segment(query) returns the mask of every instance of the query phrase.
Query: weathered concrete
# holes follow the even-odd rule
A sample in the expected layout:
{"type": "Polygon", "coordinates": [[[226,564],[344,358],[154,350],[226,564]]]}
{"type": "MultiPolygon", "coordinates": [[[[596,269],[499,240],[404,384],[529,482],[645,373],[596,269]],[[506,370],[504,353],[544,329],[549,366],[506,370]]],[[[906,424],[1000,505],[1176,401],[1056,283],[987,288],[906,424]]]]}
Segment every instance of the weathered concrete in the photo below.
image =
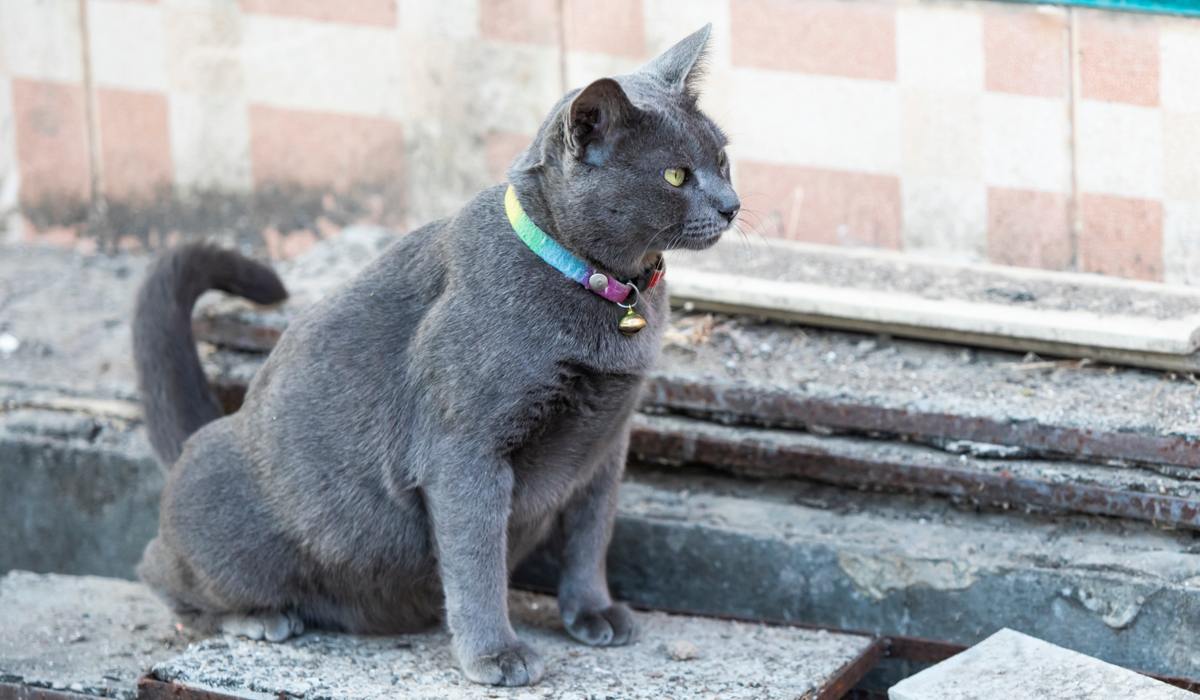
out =
{"type": "MultiPolygon", "coordinates": [[[[623,485],[620,513],[608,560],[609,579],[619,596],[650,607],[796,621],[816,625],[973,644],[1002,627],[1011,627],[1127,667],[1167,675],[1200,677],[1200,650],[1194,642],[1195,620],[1200,619],[1200,559],[1192,534],[1164,532],[1140,525],[1080,517],[1050,517],[1011,513],[970,512],[938,500],[861,492],[782,481],[754,484],[698,475],[657,475],[641,472],[623,485]]],[[[519,582],[546,586],[555,581],[552,564],[536,560],[517,574],[519,582]]]]}
{"type": "Polygon", "coordinates": [[[426,698],[560,698],[617,697],[634,699],[711,697],[730,698],[814,698],[871,645],[870,637],[652,613],[637,613],[642,637],[631,646],[602,649],[583,647],[567,637],[558,621],[556,601],[549,597],[517,592],[511,596],[510,609],[518,635],[543,653],[548,673],[536,687],[517,689],[485,689],[464,680],[451,659],[448,634],[441,631],[395,637],[360,638],[324,633],[311,633],[287,644],[272,644],[227,638],[206,640],[154,668],[155,678],[242,697],[370,698],[385,697],[426,698]]]}
{"type": "MultiPolygon", "coordinates": [[[[726,425],[675,416],[637,414],[629,452],[638,459],[669,465],[701,465],[740,475],[764,478],[797,477],[857,488],[881,488],[937,494],[984,505],[1104,515],[1200,530],[1200,481],[1175,478],[1144,469],[1061,461],[1054,462],[1020,457],[986,458],[903,442],[726,425]]],[[[973,452],[1002,451],[1000,446],[971,445],[973,452]]]]}
{"type": "MultiPolygon", "coordinates": [[[[633,468],[625,486],[609,561],[610,578],[620,595],[647,606],[791,620],[830,627],[974,643],[1003,626],[1017,628],[1125,666],[1168,675],[1200,677],[1200,655],[1185,621],[1200,619],[1200,556],[1191,533],[1163,531],[1135,523],[1084,517],[1049,517],[1010,512],[973,512],[943,500],[860,492],[785,480],[753,483],[673,470],[664,474],[633,468]]],[[[77,438],[1,433],[7,489],[0,489],[4,566],[131,575],[142,547],[154,532],[159,473],[133,428],[127,434],[105,426],[92,444],[77,438]],[[103,442],[109,431],[132,441],[126,449],[108,449],[103,442]]],[[[548,573],[533,566],[521,580],[549,584],[548,573]]]]}
{"type": "Polygon", "coordinates": [[[129,578],[146,542],[153,536],[157,526],[158,501],[165,474],[151,455],[139,423],[136,403],[112,398],[68,394],[0,383],[0,511],[0,572],[15,568],[46,572],[83,573],[129,578]]]}
{"type": "Polygon", "coordinates": [[[176,628],[168,610],[141,585],[115,579],[36,574],[15,570],[0,580],[0,682],[34,688],[46,688],[96,696],[135,698],[137,679],[156,662],[179,652],[194,638],[176,628]]]}
{"type": "Polygon", "coordinates": [[[484,689],[463,679],[450,656],[447,633],[439,631],[392,637],[362,637],[314,632],[281,645],[224,637],[197,640],[174,626],[168,611],[142,586],[120,580],[12,572],[0,580],[0,683],[122,698],[135,697],[137,679],[152,668],[155,679],[239,697],[374,698],[573,697],[672,698],[709,696],[734,699],[820,697],[824,689],[858,680],[844,675],[873,644],[871,637],[653,613],[637,613],[642,636],[631,646],[607,649],[589,648],[570,640],[562,629],[553,598],[520,592],[513,593],[509,606],[519,635],[544,653],[548,674],[538,686],[528,689],[484,689]]]}
{"type": "Polygon", "coordinates": [[[889,690],[889,700],[992,700],[998,698],[1027,698],[1089,700],[1107,700],[1113,698],[1136,698],[1140,700],[1194,700],[1196,695],[1144,676],[1008,629],[1002,629],[968,650],[900,682],[889,690]]]}
{"type": "MultiPolygon", "coordinates": [[[[1156,372],[1042,361],[1017,354],[804,328],[703,314],[683,314],[673,320],[660,366],[651,374],[646,404],[653,408],[768,426],[905,436],[935,445],[966,441],[1013,446],[1032,453],[1104,462],[1113,460],[1200,467],[1200,405],[1197,386],[1185,377],[1156,372]]],[[[290,287],[297,289],[293,299],[278,309],[262,310],[234,300],[214,300],[197,318],[197,336],[233,349],[269,351],[294,312],[346,278],[371,257],[369,252],[385,240],[365,231],[353,237],[325,242],[281,272],[290,287]]],[[[1051,299],[1051,290],[1039,289],[1039,298],[1051,299]]]]}

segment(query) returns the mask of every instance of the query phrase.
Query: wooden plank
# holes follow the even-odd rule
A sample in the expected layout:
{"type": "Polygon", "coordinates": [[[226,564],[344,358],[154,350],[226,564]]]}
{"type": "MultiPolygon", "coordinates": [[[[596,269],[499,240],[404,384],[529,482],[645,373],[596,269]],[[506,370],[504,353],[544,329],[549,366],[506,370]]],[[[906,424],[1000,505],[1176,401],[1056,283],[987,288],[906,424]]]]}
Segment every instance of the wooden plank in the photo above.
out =
{"type": "Polygon", "coordinates": [[[674,302],[708,310],[751,314],[814,325],[1083,358],[1191,372],[1200,367],[1200,289],[1079,274],[929,260],[887,251],[844,249],[774,240],[764,246],[741,247],[735,242],[722,242],[715,251],[678,253],[670,255],[670,288],[674,302]]]}

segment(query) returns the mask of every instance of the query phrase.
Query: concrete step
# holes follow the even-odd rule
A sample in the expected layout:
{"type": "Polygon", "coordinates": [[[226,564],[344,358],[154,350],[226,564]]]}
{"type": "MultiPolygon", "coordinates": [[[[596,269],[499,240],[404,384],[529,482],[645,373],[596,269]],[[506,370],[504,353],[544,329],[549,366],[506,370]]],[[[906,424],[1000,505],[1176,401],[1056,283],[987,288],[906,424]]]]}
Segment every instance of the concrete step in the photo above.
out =
{"type": "Polygon", "coordinates": [[[990,700],[996,698],[1070,698],[1074,700],[1106,700],[1110,698],[1137,698],[1141,700],[1195,700],[1194,694],[1147,677],[1005,628],[972,648],[900,682],[889,690],[889,700],[990,700]]]}
{"type": "MultiPolygon", "coordinates": [[[[1188,620],[1200,619],[1200,545],[1192,532],[1164,531],[1135,521],[975,510],[943,499],[856,491],[784,479],[754,482],[673,468],[662,473],[640,468],[631,470],[624,488],[609,561],[609,576],[621,597],[649,607],[790,621],[821,626],[973,644],[1002,627],[1011,627],[1126,667],[1167,675],[1200,677],[1200,656],[1188,620]]],[[[0,490],[0,571],[15,568],[131,576],[142,547],[155,531],[161,476],[136,425],[76,408],[0,412],[0,472],[7,487],[0,490]]],[[[534,561],[519,580],[533,586],[551,583],[551,573],[534,561]]]]}
{"type": "MultiPolygon", "coordinates": [[[[834,628],[972,644],[1007,626],[1129,668],[1170,676],[1200,677],[1200,651],[1194,643],[1194,620],[1200,618],[1200,549],[1193,534],[1164,532],[1138,524],[1087,518],[977,512],[928,498],[862,493],[800,482],[774,481],[751,484],[721,477],[637,472],[623,486],[619,518],[609,555],[608,576],[619,596],[649,607],[792,621],[834,628]]],[[[548,585],[554,580],[553,565],[541,558],[522,570],[518,579],[530,585],[548,585]]]]}
{"type": "MultiPolygon", "coordinates": [[[[1032,456],[1044,455],[1100,462],[1113,461],[1200,468],[1200,390],[1189,376],[1068,361],[1047,361],[1019,354],[759,322],[748,316],[732,317],[685,313],[674,318],[659,367],[650,376],[646,404],[669,412],[688,412],[738,423],[908,437],[932,444],[965,441],[1013,446],[1032,456]]],[[[348,278],[388,240],[382,233],[365,230],[318,244],[308,254],[279,268],[294,297],[276,309],[261,309],[233,299],[211,298],[196,318],[196,336],[218,346],[256,352],[269,351],[293,314],[348,278]]],[[[1127,298],[1123,303],[1131,308],[1141,303],[1127,298]]]]}
{"type": "Polygon", "coordinates": [[[1200,529],[1200,481],[1170,477],[1147,469],[1012,457],[993,445],[992,451],[1005,458],[977,458],[969,450],[982,452],[985,446],[971,445],[960,454],[905,442],[724,425],[680,416],[638,414],[635,418],[630,450],[631,458],[663,465],[702,465],[738,475],[760,478],[796,477],[860,489],[914,491],[947,496],[961,501],[997,507],[1085,513],[1148,521],[1162,526],[1200,529]]]}
{"type": "MultiPolygon", "coordinates": [[[[938,494],[1004,508],[1055,510],[1143,520],[1167,527],[1200,528],[1200,471],[1166,465],[1053,459],[1039,450],[965,440],[938,440],[868,431],[833,430],[824,425],[800,424],[780,418],[780,406],[754,390],[741,386],[728,389],[746,415],[697,408],[712,402],[728,407],[730,399],[711,384],[673,385],[657,376],[650,381],[642,412],[636,419],[630,455],[654,462],[699,464],[741,475],[761,477],[799,477],[854,487],[938,494]],[[789,426],[786,430],[763,428],[761,424],[789,426]]],[[[239,408],[247,385],[264,360],[263,354],[215,349],[205,355],[206,372],[228,412],[239,408]]]]}
{"type": "Polygon", "coordinates": [[[464,680],[451,658],[448,635],[442,631],[370,638],[314,631],[279,645],[224,636],[198,639],[176,628],[165,608],[142,585],[111,579],[11,572],[0,583],[0,696],[46,689],[84,696],[206,698],[228,697],[249,698],[294,697],[319,698],[522,698],[605,697],[838,698],[860,678],[879,643],[867,636],[658,613],[636,613],[642,634],[634,644],[617,648],[588,648],[569,639],[558,621],[556,601],[546,596],[514,591],[509,608],[518,634],[543,654],[548,673],[536,687],[516,689],[484,688],[464,680]]]}

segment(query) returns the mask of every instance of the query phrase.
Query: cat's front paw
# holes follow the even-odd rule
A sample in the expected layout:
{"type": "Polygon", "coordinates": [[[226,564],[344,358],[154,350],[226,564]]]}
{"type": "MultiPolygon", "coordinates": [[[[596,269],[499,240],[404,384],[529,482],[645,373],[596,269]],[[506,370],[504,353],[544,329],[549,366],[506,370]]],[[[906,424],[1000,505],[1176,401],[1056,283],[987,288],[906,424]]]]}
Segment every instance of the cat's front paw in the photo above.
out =
{"type": "Polygon", "coordinates": [[[544,675],[544,664],[539,654],[523,642],[517,641],[497,651],[477,655],[459,654],[460,663],[464,673],[470,681],[482,684],[502,686],[522,686],[536,684],[544,675]]]}
{"type": "Polygon", "coordinates": [[[581,611],[572,615],[563,614],[563,622],[569,634],[578,641],[593,646],[618,646],[628,644],[636,637],[636,624],[629,608],[622,603],[615,603],[609,607],[598,611],[581,611]]]}

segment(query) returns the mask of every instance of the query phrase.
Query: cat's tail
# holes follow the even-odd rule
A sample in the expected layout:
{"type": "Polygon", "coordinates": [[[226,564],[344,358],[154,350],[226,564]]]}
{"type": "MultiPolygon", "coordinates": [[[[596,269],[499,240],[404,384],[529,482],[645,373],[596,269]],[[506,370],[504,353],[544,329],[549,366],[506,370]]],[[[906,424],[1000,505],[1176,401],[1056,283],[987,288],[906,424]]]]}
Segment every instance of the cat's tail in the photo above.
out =
{"type": "Polygon", "coordinates": [[[190,244],[168,251],[153,264],[137,295],[132,331],[134,355],[143,410],[151,444],[161,460],[168,465],[176,461],[188,436],[205,424],[221,416],[221,408],[203,373],[191,326],[191,312],[196,301],[206,290],[217,289],[263,304],[275,303],[287,298],[287,292],[277,275],[268,267],[231,251],[204,244],[190,244]]]}

